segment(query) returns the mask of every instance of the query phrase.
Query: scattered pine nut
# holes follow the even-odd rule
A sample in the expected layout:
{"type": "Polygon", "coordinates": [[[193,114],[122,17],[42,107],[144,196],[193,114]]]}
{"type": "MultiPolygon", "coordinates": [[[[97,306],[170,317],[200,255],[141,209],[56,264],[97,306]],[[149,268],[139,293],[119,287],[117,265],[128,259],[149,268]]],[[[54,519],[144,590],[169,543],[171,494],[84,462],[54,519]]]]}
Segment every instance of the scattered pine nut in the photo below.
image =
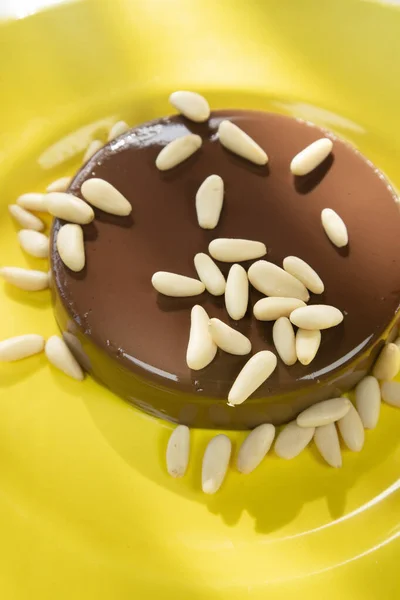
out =
{"type": "Polygon", "coordinates": [[[339,325],[343,320],[343,313],[335,307],[327,305],[312,305],[296,309],[290,314],[290,319],[293,324],[300,328],[310,330],[322,330],[339,325]]]}
{"type": "Polygon", "coordinates": [[[346,415],[350,409],[351,403],[347,398],[342,397],[323,401],[316,404],[306,409],[299,414],[296,421],[300,427],[320,427],[337,421],[346,415]]]}
{"type": "Polygon", "coordinates": [[[381,383],[381,387],[382,399],[387,403],[391,405],[396,407],[400,407],[400,383],[396,381],[385,381],[381,383]]]}
{"type": "Polygon", "coordinates": [[[24,291],[39,291],[49,288],[49,283],[48,274],[44,272],[35,270],[19,268],[20,267],[4,267],[0,269],[0,276],[7,282],[24,291]]]}
{"type": "Polygon", "coordinates": [[[17,204],[11,204],[8,208],[11,215],[20,226],[25,229],[29,229],[37,231],[43,231],[45,225],[39,218],[17,204]]]}
{"type": "Polygon", "coordinates": [[[268,157],[264,150],[247,134],[235,124],[229,121],[225,120],[220,123],[218,130],[219,138],[221,143],[225,148],[257,165],[265,165],[268,161],[268,157]]]}
{"type": "Polygon", "coordinates": [[[186,360],[188,367],[193,370],[201,370],[211,363],[214,358],[218,348],[212,338],[209,328],[209,316],[203,307],[199,305],[195,305],[191,311],[191,322],[190,333],[187,351],[186,360]]]}
{"type": "Polygon", "coordinates": [[[271,424],[263,424],[253,429],[243,442],[239,450],[237,458],[237,467],[238,471],[244,474],[249,474],[258,467],[270,449],[275,436],[275,427],[271,424]]]}
{"type": "Polygon", "coordinates": [[[262,242],[233,238],[218,238],[211,241],[209,245],[209,252],[214,259],[223,262],[239,262],[256,259],[266,254],[267,250],[266,246],[262,242]]]}
{"type": "Polygon", "coordinates": [[[158,292],[170,297],[189,297],[201,294],[205,291],[205,287],[204,283],[193,278],[192,278],[177,274],[163,271],[159,271],[154,274],[151,281],[153,286],[158,292]]]}
{"type": "Polygon", "coordinates": [[[248,305],[249,291],[249,284],[246,271],[241,265],[235,264],[231,266],[227,279],[225,293],[225,301],[226,309],[230,317],[236,321],[242,319],[246,313],[248,305]]]}
{"type": "Polygon", "coordinates": [[[202,489],[205,494],[214,494],[219,490],[225,478],[229,465],[232,447],[231,441],[226,435],[220,434],[211,439],[206,448],[203,459],[202,468],[202,489]]]}
{"type": "Polygon", "coordinates": [[[34,334],[23,335],[14,337],[1,341],[0,342],[0,362],[13,362],[34,355],[43,351],[45,343],[44,337],[34,334]]]}
{"type": "Polygon", "coordinates": [[[85,253],[83,231],[80,225],[74,224],[66,224],[60,228],[57,234],[56,244],[58,252],[63,263],[70,269],[75,272],[79,272],[85,267],[85,253]]]}
{"type": "Polygon", "coordinates": [[[206,253],[197,253],[194,258],[194,264],[199,278],[203,283],[207,291],[214,296],[220,296],[224,294],[226,286],[226,282],[224,277],[218,266],[214,262],[206,253]]]}
{"type": "Polygon", "coordinates": [[[296,421],[292,421],[282,429],[282,430],[278,435],[276,440],[274,449],[276,454],[280,457],[287,460],[295,458],[297,456],[305,449],[312,439],[315,431],[315,427],[307,428],[302,428],[297,425],[296,421]]]}
{"type": "Polygon", "coordinates": [[[244,366],[235,380],[228,395],[228,403],[231,405],[237,405],[241,404],[268,379],[275,369],[277,364],[277,358],[271,351],[261,351],[252,356],[244,366]]]}
{"type": "Polygon", "coordinates": [[[45,345],[45,353],[50,363],[58,369],[65,373],[67,375],[77,380],[82,381],[84,377],[83,371],[66,344],[61,337],[54,335],[48,339],[45,345]]]}
{"type": "Polygon", "coordinates": [[[116,122],[110,129],[108,136],[108,141],[111,141],[123,134],[127,132],[130,128],[128,124],[124,121],[120,121],[116,122]]]}
{"type": "Polygon", "coordinates": [[[166,452],[166,458],[167,470],[170,475],[175,478],[179,478],[184,476],[188,467],[190,448],[190,431],[188,427],[184,425],[178,425],[172,433],[169,439],[166,452]]]}
{"type": "Polygon", "coordinates": [[[180,112],[184,116],[194,122],[203,122],[207,121],[210,115],[210,108],[208,102],[204,97],[197,93],[189,91],[176,91],[171,94],[169,98],[170,104],[180,112]]]}
{"type": "Polygon", "coordinates": [[[293,174],[299,176],[304,176],[312,171],[323,162],[332,151],[333,143],[329,138],[321,138],[308,146],[296,155],[292,160],[290,165],[290,169],[293,174]]]}
{"type": "Polygon", "coordinates": [[[20,244],[24,251],[33,256],[39,258],[47,258],[49,255],[49,238],[44,234],[34,230],[27,229],[23,229],[18,232],[18,239],[20,244]]]}
{"type": "Polygon", "coordinates": [[[378,423],[381,405],[381,393],[378,380],[373,376],[366,376],[358,383],[355,389],[355,396],[356,406],[364,427],[367,429],[374,429],[378,423]]]}
{"type": "Polygon", "coordinates": [[[290,320],[286,317],[280,317],[274,324],[272,333],[273,337],[273,341],[277,352],[281,359],[286,365],[290,366],[295,364],[297,360],[295,338],[295,334],[290,320]]]}
{"type": "Polygon", "coordinates": [[[213,229],[217,226],[220,216],[223,204],[224,192],[224,183],[221,177],[217,175],[211,175],[206,178],[199,188],[196,195],[196,208],[198,223],[201,228],[206,229],[213,229]]]}
{"type": "Polygon", "coordinates": [[[300,363],[305,366],[310,364],[315,357],[318,351],[321,341],[321,332],[318,330],[308,330],[299,328],[296,335],[296,351],[297,357],[300,363]]]}
{"type": "Polygon", "coordinates": [[[251,284],[259,291],[268,296],[284,297],[291,298],[297,298],[305,302],[309,301],[309,294],[305,286],[297,279],[276,265],[265,260],[261,260],[252,264],[248,272],[248,276],[251,284]]]}
{"type": "Polygon", "coordinates": [[[312,293],[321,294],[324,292],[324,285],[320,277],[313,268],[300,258],[293,256],[289,256],[284,259],[283,264],[284,270],[303,283],[312,293]]]}
{"type": "Polygon", "coordinates": [[[385,345],[376,362],[373,369],[373,374],[377,379],[384,380],[390,380],[397,376],[400,369],[400,349],[395,343],[390,343],[385,345]]]}
{"type": "Polygon", "coordinates": [[[345,247],[348,243],[348,234],[346,226],[340,216],[336,212],[329,208],[327,208],[322,210],[321,217],[323,227],[328,237],[333,244],[337,247],[345,247]]]}
{"type": "Polygon", "coordinates": [[[39,193],[27,193],[17,197],[16,204],[25,209],[29,211],[47,212],[46,200],[45,199],[45,194],[39,193]]]}
{"type": "Polygon", "coordinates": [[[193,155],[202,145],[202,140],[199,135],[189,134],[176,139],[167,144],[160,152],[158,155],[155,163],[157,168],[162,171],[168,170],[175,167],[193,155]]]}
{"type": "Polygon", "coordinates": [[[209,329],[213,340],[220,349],[228,353],[235,355],[245,355],[251,352],[251,343],[248,338],[238,331],[216,318],[212,318],[209,322],[209,329]]]}
{"type": "Polygon", "coordinates": [[[47,209],[50,214],[63,220],[78,224],[88,224],[94,220],[94,212],[91,206],[79,198],[71,194],[62,192],[52,192],[47,195],[46,200],[47,209]]]}
{"type": "Polygon", "coordinates": [[[50,193],[51,192],[65,192],[68,188],[69,187],[72,180],[72,177],[63,177],[56,180],[47,186],[46,191],[50,193]]]}
{"type": "Polygon", "coordinates": [[[110,183],[100,178],[92,178],[85,181],[81,187],[81,192],[86,201],[97,208],[109,214],[120,216],[126,216],[130,214],[132,210],[132,207],[128,200],[110,183]]]}
{"type": "Polygon", "coordinates": [[[363,448],[365,437],[364,428],[360,417],[353,404],[350,404],[350,408],[348,412],[345,416],[338,420],[337,425],[344,442],[351,451],[358,452],[363,448]]]}
{"type": "Polygon", "coordinates": [[[103,147],[103,143],[99,140],[93,140],[89,144],[83,157],[83,163],[87,162],[103,147]]]}
{"type": "Polygon", "coordinates": [[[335,468],[338,468],[342,466],[342,459],[337,431],[333,422],[316,428],[314,435],[315,444],[322,457],[329,465],[335,468]]]}
{"type": "Polygon", "coordinates": [[[274,321],[282,317],[289,317],[292,312],[297,308],[306,306],[305,302],[296,298],[274,297],[267,297],[257,301],[253,308],[253,312],[256,319],[263,321],[274,321]]]}

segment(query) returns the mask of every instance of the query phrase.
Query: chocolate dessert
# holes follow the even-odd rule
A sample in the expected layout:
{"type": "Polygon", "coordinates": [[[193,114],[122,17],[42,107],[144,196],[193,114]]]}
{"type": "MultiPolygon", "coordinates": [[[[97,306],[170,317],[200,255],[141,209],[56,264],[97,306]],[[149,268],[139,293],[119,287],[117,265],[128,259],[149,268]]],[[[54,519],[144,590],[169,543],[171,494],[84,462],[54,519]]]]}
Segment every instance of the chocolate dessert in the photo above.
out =
{"type": "MultiPolygon", "coordinates": [[[[115,216],[95,208],[95,221],[83,226],[86,261],[84,269],[74,273],[61,260],[56,247],[57,234],[64,221],[54,220],[50,253],[56,317],[68,343],[85,368],[110,389],[150,414],[195,427],[250,428],[262,423],[284,424],[310,405],[350,390],[370,369],[384,343],[395,329],[400,300],[400,257],[399,210],[395,194],[383,175],[366,159],[346,143],[333,137],[333,152],[309,174],[297,177],[290,172],[290,163],[296,154],[328,133],[308,123],[283,116],[259,111],[214,111],[207,123],[194,123],[181,116],[160,119],[132,129],[100,149],[77,174],[67,191],[81,198],[81,185],[90,178],[100,178],[112,184],[133,206],[129,216],[115,216]],[[227,314],[223,296],[213,296],[206,291],[196,297],[169,297],[158,293],[150,283],[155,272],[168,271],[197,279],[193,256],[208,252],[209,243],[216,238],[238,238],[263,242],[268,249],[264,259],[280,267],[287,256],[297,256],[313,267],[324,283],[323,294],[310,294],[309,305],[324,304],[336,307],[345,315],[342,323],[323,332],[321,346],[311,364],[286,366],[279,358],[275,372],[241,405],[233,407],[226,403],[233,382],[251,355],[239,356],[220,351],[206,368],[193,371],[186,364],[191,309],[196,303],[204,307],[210,318],[218,318],[249,338],[253,354],[265,350],[275,351],[272,336],[273,322],[258,321],[253,314],[254,304],[265,296],[251,286],[246,316],[235,322],[227,314]],[[198,188],[211,174],[218,174],[224,181],[224,204],[216,229],[202,229],[197,222],[195,200],[198,188]],[[225,149],[218,139],[217,129],[222,120],[229,120],[251,136],[268,153],[268,164],[258,166],[225,149]],[[203,144],[192,156],[169,171],[159,171],[154,164],[161,149],[172,140],[189,133],[201,136],[203,144]],[[321,224],[321,212],[328,207],[337,212],[346,224],[350,243],[338,249],[328,238],[321,224]]],[[[226,277],[232,264],[217,262],[226,277]]],[[[247,271],[254,261],[240,262],[247,271]]]]}

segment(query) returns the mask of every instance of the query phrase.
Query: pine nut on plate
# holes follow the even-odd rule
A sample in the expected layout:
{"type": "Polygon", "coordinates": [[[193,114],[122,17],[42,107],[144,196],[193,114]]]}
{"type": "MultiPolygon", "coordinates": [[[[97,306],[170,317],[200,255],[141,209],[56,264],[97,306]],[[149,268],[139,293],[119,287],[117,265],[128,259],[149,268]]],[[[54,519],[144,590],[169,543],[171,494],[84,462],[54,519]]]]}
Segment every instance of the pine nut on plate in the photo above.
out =
{"type": "Polygon", "coordinates": [[[190,91],[176,91],[171,94],[169,98],[170,103],[183,115],[194,122],[206,122],[210,115],[210,108],[206,99],[198,93],[190,91]]]}

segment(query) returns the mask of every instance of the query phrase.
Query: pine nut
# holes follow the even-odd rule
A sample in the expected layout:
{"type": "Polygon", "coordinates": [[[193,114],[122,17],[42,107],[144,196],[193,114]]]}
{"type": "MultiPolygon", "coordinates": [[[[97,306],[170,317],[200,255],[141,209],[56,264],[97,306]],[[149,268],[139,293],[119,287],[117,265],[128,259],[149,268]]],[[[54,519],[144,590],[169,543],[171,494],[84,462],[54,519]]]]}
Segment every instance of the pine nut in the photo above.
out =
{"type": "Polygon", "coordinates": [[[209,245],[209,252],[214,259],[223,262],[239,262],[256,259],[266,254],[267,250],[266,246],[262,242],[233,238],[218,238],[211,241],[209,245]]]}
{"type": "Polygon", "coordinates": [[[315,357],[318,351],[321,341],[321,332],[318,330],[314,330],[298,329],[296,336],[296,351],[297,357],[299,361],[302,365],[306,365],[310,364],[315,357]]]}
{"type": "Polygon", "coordinates": [[[35,230],[23,229],[18,232],[18,239],[20,244],[24,251],[33,256],[39,258],[47,258],[49,255],[49,238],[45,235],[35,230]]]}
{"type": "Polygon", "coordinates": [[[111,141],[123,134],[129,131],[129,126],[126,122],[122,121],[118,121],[111,127],[108,136],[108,141],[111,141]]]}
{"type": "Polygon", "coordinates": [[[167,144],[159,153],[156,160],[156,166],[159,170],[164,171],[173,168],[189,158],[191,156],[202,146],[202,140],[200,136],[193,134],[189,134],[176,139],[167,144]]]}
{"type": "Polygon", "coordinates": [[[225,148],[257,165],[265,165],[268,161],[268,157],[264,150],[247,134],[235,124],[229,121],[225,120],[220,123],[218,130],[219,138],[221,143],[225,148]]]}
{"type": "Polygon", "coordinates": [[[47,340],[45,347],[45,353],[50,363],[58,369],[65,373],[67,375],[77,380],[82,381],[84,377],[83,371],[66,344],[63,339],[58,336],[54,335],[47,340]]]}
{"type": "Polygon", "coordinates": [[[396,381],[385,381],[381,383],[381,387],[382,399],[387,403],[391,405],[396,407],[400,407],[400,383],[396,381]]]}
{"type": "Polygon", "coordinates": [[[291,322],[298,327],[309,330],[322,330],[339,325],[343,320],[343,316],[342,312],[333,306],[325,305],[311,305],[296,309],[291,313],[290,318],[291,322]]]}
{"type": "Polygon", "coordinates": [[[29,229],[37,231],[42,231],[45,227],[43,222],[39,218],[17,204],[11,204],[8,208],[11,215],[19,225],[25,229],[29,229]]]}
{"type": "Polygon", "coordinates": [[[302,428],[297,425],[296,421],[293,421],[286,425],[277,437],[274,448],[275,452],[278,456],[287,460],[292,459],[299,455],[306,447],[310,442],[313,437],[315,431],[315,427],[309,428],[302,428]]]}
{"type": "Polygon", "coordinates": [[[229,465],[232,447],[231,441],[226,435],[220,434],[211,439],[206,448],[203,459],[202,468],[202,489],[205,494],[214,494],[219,490],[225,478],[229,465]]]}
{"type": "Polygon", "coordinates": [[[49,281],[47,273],[41,271],[26,269],[15,267],[4,267],[0,269],[0,276],[7,282],[22,290],[29,291],[41,291],[49,287],[49,281]]]}
{"type": "Polygon", "coordinates": [[[243,442],[239,450],[237,458],[237,467],[238,471],[244,474],[249,474],[260,464],[270,449],[275,436],[275,427],[271,424],[263,424],[253,429],[243,442]]]}
{"type": "Polygon", "coordinates": [[[220,349],[228,353],[235,355],[245,355],[251,352],[251,343],[248,338],[238,331],[216,318],[212,318],[209,323],[209,329],[213,340],[220,349]]]}
{"type": "Polygon", "coordinates": [[[199,278],[203,283],[207,291],[214,296],[220,296],[224,294],[226,286],[226,282],[224,277],[218,266],[214,262],[207,254],[200,253],[195,255],[194,260],[194,264],[199,278]]]}
{"type": "Polygon", "coordinates": [[[196,195],[196,209],[199,226],[204,229],[214,229],[218,223],[223,204],[224,190],[224,184],[222,178],[217,175],[211,175],[206,178],[199,188],[196,195]]]}
{"type": "Polygon", "coordinates": [[[346,415],[350,409],[351,402],[347,398],[341,397],[320,402],[306,409],[297,416],[297,424],[301,427],[320,427],[337,421],[346,415]]]}
{"type": "Polygon", "coordinates": [[[85,181],[81,187],[81,192],[86,201],[97,208],[109,214],[120,216],[126,216],[130,214],[132,210],[132,207],[126,198],[110,183],[100,178],[92,178],[85,181]]]}
{"type": "Polygon", "coordinates": [[[342,466],[342,459],[337,431],[334,422],[320,427],[315,430],[314,437],[315,444],[322,457],[329,465],[335,468],[338,468],[342,466]]]}
{"type": "Polygon", "coordinates": [[[374,429],[378,423],[381,405],[381,393],[379,383],[375,377],[371,376],[367,376],[358,383],[355,389],[355,396],[356,406],[364,427],[367,429],[374,429]]]}
{"type": "Polygon", "coordinates": [[[51,192],[65,192],[68,188],[69,187],[72,180],[72,177],[63,177],[56,180],[47,186],[46,191],[50,193],[51,192]]]}
{"type": "Polygon", "coordinates": [[[201,370],[211,363],[214,358],[218,348],[212,338],[209,328],[209,317],[204,308],[199,305],[195,305],[191,311],[191,322],[190,333],[187,351],[186,360],[188,367],[193,370],[201,370]]]}
{"type": "Polygon", "coordinates": [[[25,209],[29,211],[47,212],[47,208],[46,203],[45,194],[39,193],[27,193],[17,197],[16,204],[25,209]]]}
{"type": "Polygon", "coordinates": [[[382,350],[373,368],[373,374],[377,379],[384,380],[390,380],[397,376],[400,369],[400,349],[395,343],[388,343],[382,350]]]}
{"type": "Polygon", "coordinates": [[[168,442],[166,454],[166,458],[167,470],[170,475],[175,478],[179,478],[184,476],[188,467],[190,448],[190,431],[188,427],[184,425],[178,425],[174,430],[171,435],[168,442]]]}
{"type": "Polygon", "coordinates": [[[99,140],[93,140],[89,144],[83,157],[83,163],[87,162],[103,147],[103,143],[99,140]]]}
{"type": "Polygon", "coordinates": [[[14,337],[1,341],[0,342],[0,362],[8,362],[17,361],[36,354],[42,352],[44,348],[45,342],[44,338],[42,336],[34,334],[23,335],[14,337]]]}
{"type": "Polygon", "coordinates": [[[296,298],[274,297],[267,297],[257,301],[253,308],[253,312],[256,319],[263,321],[274,321],[282,317],[288,317],[297,308],[306,306],[305,302],[296,298]]]}
{"type": "Polygon", "coordinates": [[[309,294],[305,286],[298,280],[275,264],[268,262],[263,259],[252,264],[248,272],[248,276],[251,284],[259,291],[268,296],[292,298],[297,298],[305,302],[309,301],[309,294]]]}
{"type": "Polygon", "coordinates": [[[281,317],[274,323],[273,330],[273,341],[277,352],[281,359],[286,365],[290,366],[295,364],[297,360],[295,340],[295,336],[292,324],[287,317],[281,317]]]}
{"type": "Polygon", "coordinates": [[[321,216],[322,224],[325,231],[328,237],[333,244],[337,247],[345,247],[348,243],[348,234],[346,226],[340,216],[336,212],[329,208],[327,208],[322,210],[321,216]]]}
{"type": "Polygon", "coordinates": [[[321,279],[314,269],[300,258],[293,256],[287,256],[283,262],[283,269],[287,272],[303,283],[312,293],[321,294],[324,292],[324,285],[321,279]]]}
{"type": "Polygon", "coordinates": [[[249,359],[240,372],[232,386],[228,396],[228,401],[230,405],[237,405],[241,404],[267,380],[276,368],[277,362],[276,356],[271,351],[260,351],[249,359]]]}
{"type": "Polygon", "coordinates": [[[311,172],[325,160],[332,150],[333,144],[331,140],[327,138],[321,138],[308,146],[296,155],[291,161],[290,170],[294,175],[303,176],[311,172]]]}
{"type": "Polygon", "coordinates": [[[246,313],[248,304],[249,290],[249,284],[246,271],[241,265],[235,264],[231,266],[226,283],[225,296],[225,301],[226,309],[230,317],[236,321],[242,319],[246,313]]]}
{"type": "Polygon", "coordinates": [[[205,289],[204,283],[195,279],[174,273],[159,271],[154,274],[151,281],[153,286],[158,292],[170,297],[189,297],[198,295],[203,293],[205,289]]]}
{"type": "Polygon", "coordinates": [[[58,252],[63,263],[70,269],[75,272],[79,272],[85,267],[85,251],[84,246],[83,231],[80,225],[74,224],[66,224],[60,228],[57,234],[56,244],[58,252]]]}
{"type": "Polygon", "coordinates": [[[207,121],[210,115],[210,108],[208,102],[204,97],[197,93],[189,91],[176,91],[170,95],[169,100],[170,104],[180,112],[184,116],[194,122],[203,122],[207,121]]]}
{"type": "Polygon", "coordinates": [[[338,420],[337,425],[344,442],[351,451],[358,452],[363,448],[365,437],[364,428],[360,417],[357,411],[351,403],[350,408],[348,412],[345,416],[338,420]]]}
{"type": "Polygon", "coordinates": [[[47,209],[50,214],[63,220],[79,224],[87,224],[93,221],[94,217],[94,211],[88,204],[79,198],[71,194],[60,192],[52,192],[47,195],[46,200],[47,209]]]}

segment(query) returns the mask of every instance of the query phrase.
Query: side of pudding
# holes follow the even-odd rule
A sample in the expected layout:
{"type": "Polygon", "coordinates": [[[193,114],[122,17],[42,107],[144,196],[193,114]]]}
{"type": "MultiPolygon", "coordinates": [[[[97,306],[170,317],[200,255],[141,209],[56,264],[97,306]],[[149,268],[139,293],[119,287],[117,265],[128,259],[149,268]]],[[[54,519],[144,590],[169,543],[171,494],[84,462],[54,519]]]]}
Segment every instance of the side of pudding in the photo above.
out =
{"type": "MultiPolygon", "coordinates": [[[[65,221],[54,220],[51,245],[52,278],[56,315],[66,340],[83,366],[106,386],[149,413],[192,426],[247,429],[262,423],[280,424],[291,420],[306,408],[319,401],[338,396],[352,388],[370,369],[385,341],[394,334],[400,302],[399,283],[400,257],[399,210],[395,194],[381,173],[346,143],[333,137],[333,149],[327,158],[307,175],[294,175],[289,168],[295,155],[327,133],[305,122],[287,117],[255,111],[215,111],[206,123],[194,123],[181,116],[160,119],[130,130],[100,149],[77,174],[67,191],[82,199],[81,185],[95,177],[113,185],[132,206],[132,212],[111,214],[95,207],[95,220],[82,226],[86,261],[83,269],[75,271],[65,266],[57,248],[57,237],[65,221]],[[328,305],[336,308],[345,316],[341,323],[322,332],[320,348],[310,364],[285,364],[278,356],[277,367],[243,404],[228,407],[227,400],[235,379],[252,354],[267,351],[276,354],[272,321],[256,319],[254,307],[265,295],[251,285],[247,309],[241,320],[229,317],[223,295],[213,295],[206,291],[193,297],[173,297],[158,293],[151,284],[155,272],[172,272],[198,280],[194,256],[208,253],[210,243],[221,238],[238,238],[266,244],[267,255],[256,258],[280,267],[288,257],[299,257],[317,272],[323,283],[323,293],[310,293],[309,305],[328,305]],[[192,306],[201,305],[211,319],[219,319],[245,336],[251,342],[251,355],[233,355],[219,349],[212,363],[200,370],[189,369],[186,359],[192,306]],[[199,227],[196,212],[196,193],[204,181],[215,173],[225,183],[222,210],[214,230],[199,227]],[[268,154],[268,164],[255,164],[229,151],[220,142],[217,129],[222,121],[230,121],[250,136],[268,154]],[[188,159],[163,172],[155,167],[161,149],[172,141],[188,134],[200,136],[202,144],[188,159]],[[326,208],[335,211],[347,227],[349,243],[340,248],[329,240],[320,218],[326,208]]],[[[226,279],[233,263],[215,261],[226,279]]],[[[238,261],[247,273],[255,261],[238,261]]]]}

